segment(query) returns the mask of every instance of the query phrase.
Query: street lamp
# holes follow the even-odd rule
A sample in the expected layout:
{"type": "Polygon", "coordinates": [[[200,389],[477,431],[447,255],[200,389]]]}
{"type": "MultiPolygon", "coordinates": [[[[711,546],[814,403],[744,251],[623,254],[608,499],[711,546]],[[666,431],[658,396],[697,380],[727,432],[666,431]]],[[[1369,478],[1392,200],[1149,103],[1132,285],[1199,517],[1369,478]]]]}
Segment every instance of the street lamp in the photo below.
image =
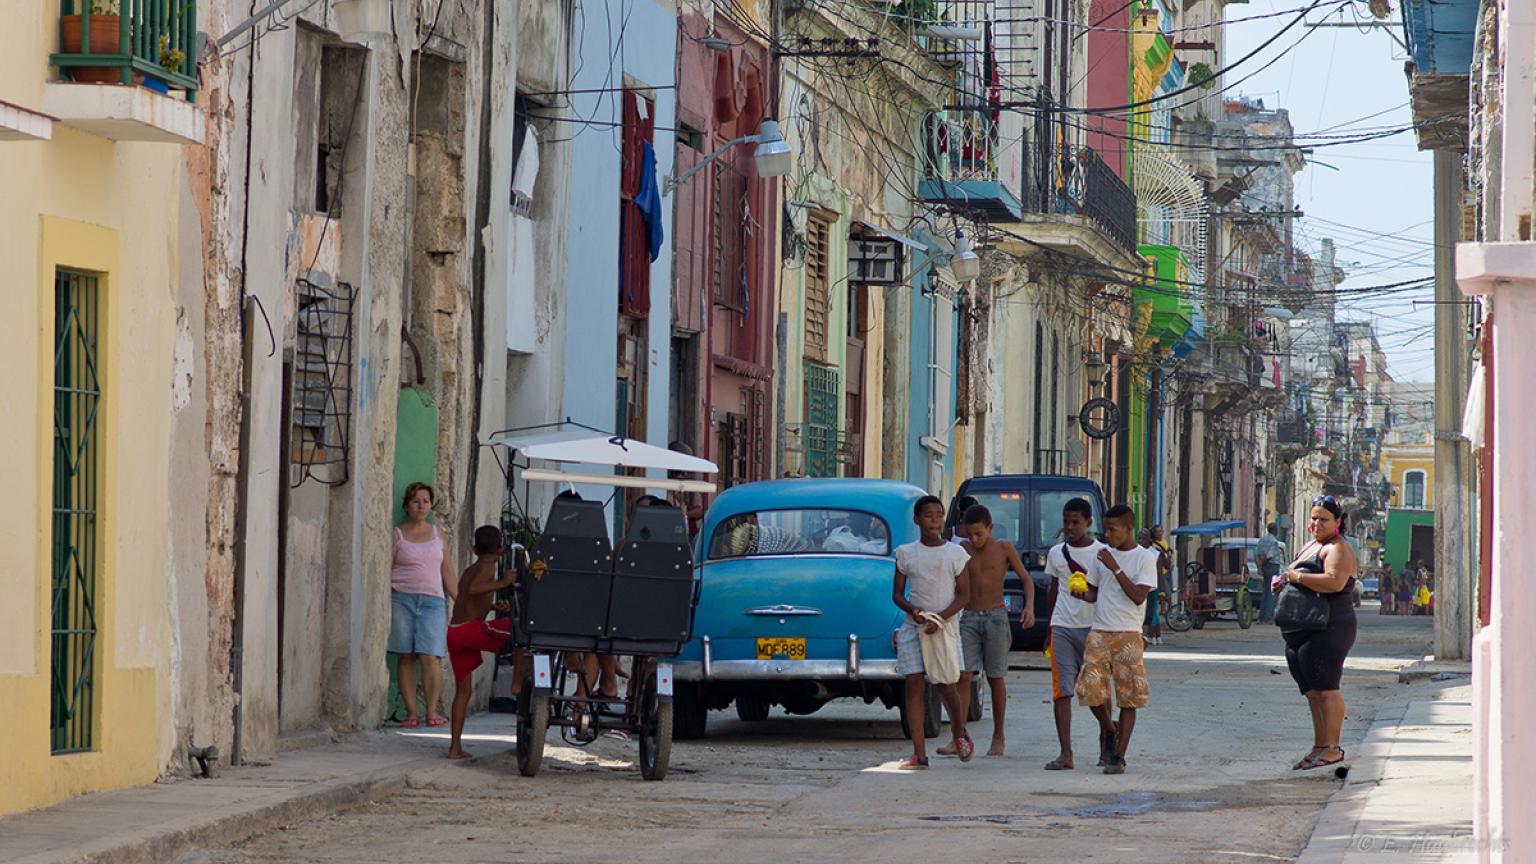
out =
{"type": "Polygon", "coordinates": [[[951,260],[951,271],[957,280],[963,282],[973,280],[979,276],[980,268],[980,260],[978,255],[972,250],[970,242],[962,230],[956,230],[954,249],[951,260]]]}
{"type": "Polygon", "coordinates": [[[679,185],[691,178],[697,172],[739,144],[752,143],[758,144],[753,153],[757,173],[764,177],[779,177],[788,174],[791,168],[793,151],[782,136],[778,123],[772,119],[764,119],[758,134],[740,137],[727,142],[681,175],[665,178],[662,185],[662,194],[667,195],[679,185]]]}

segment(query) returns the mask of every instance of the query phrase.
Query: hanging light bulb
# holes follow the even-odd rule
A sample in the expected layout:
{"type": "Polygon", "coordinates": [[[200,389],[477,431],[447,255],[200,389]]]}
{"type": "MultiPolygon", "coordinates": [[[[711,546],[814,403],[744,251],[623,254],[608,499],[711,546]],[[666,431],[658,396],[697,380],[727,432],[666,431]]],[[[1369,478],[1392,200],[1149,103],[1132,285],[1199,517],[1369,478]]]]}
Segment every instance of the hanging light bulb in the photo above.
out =
{"type": "Polygon", "coordinates": [[[979,276],[980,266],[979,256],[972,250],[971,243],[962,230],[956,230],[954,249],[951,259],[951,271],[956,279],[963,282],[973,280],[979,276]]]}

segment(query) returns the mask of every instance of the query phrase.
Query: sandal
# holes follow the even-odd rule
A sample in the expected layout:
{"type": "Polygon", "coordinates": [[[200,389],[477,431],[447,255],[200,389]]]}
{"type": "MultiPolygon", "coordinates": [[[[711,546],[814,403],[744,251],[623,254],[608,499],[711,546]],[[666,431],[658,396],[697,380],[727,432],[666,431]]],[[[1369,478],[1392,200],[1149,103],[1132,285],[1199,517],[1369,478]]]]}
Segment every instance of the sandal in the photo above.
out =
{"type": "Polygon", "coordinates": [[[428,727],[442,727],[447,726],[449,721],[446,718],[439,715],[430,715],[425,722],[428,727]]]}
{"type": "Polygon", "coordinates": [[[420,727],[420,719],[414,715],[409,715],[399,723],[399,728],[412,729],[420,727]]]}
{"type": "Polygon", "coordinates": [[[956,747],[957,755],[962,763],[970,762],[974,755],[974,743],[968,734],[957,741],[956,747]]]}
{"type": "Polygon", "coordinates": [[[925,770],[929,768],[929,760],[926,758],[919,759],[914,756],[902,760],[897,766],[897,770],[925,770]]]}
{"type": "Polygon", "coordinates": [[[1304,770],[1308,768],[1310,764],[1325,748],[1319,747],[1313,747],[1303,758],[1293,765],[1291,770],[1304,770]]]}
{"type": "Polygon", "coordinates": [[[937,748],[936,752],[938,756],[947,757],[958,756],[958,749],[955,744],[951,744],[943,745],[937,748]]]}
{"type": "Polygon", "coordinates": [[[1345,761],[1345,752],[1343,748],[1335,745],[1323,748],[1324,751],[1331,750],[1338,750],[1338,757],[1330,760],[1322,758],[1321,755],[1311,756],[1307,758],[1301,766],[1299,770],[1310,770],[1337,765],[1345,761]]]}
{"type": "Polygon", "coordinates": [[[1074,766],[1070,763],[1060,758],[1058,758],[1044,765],[1044,770],[1053,771],[1070,770],[1074,770],[1074,766]]]}

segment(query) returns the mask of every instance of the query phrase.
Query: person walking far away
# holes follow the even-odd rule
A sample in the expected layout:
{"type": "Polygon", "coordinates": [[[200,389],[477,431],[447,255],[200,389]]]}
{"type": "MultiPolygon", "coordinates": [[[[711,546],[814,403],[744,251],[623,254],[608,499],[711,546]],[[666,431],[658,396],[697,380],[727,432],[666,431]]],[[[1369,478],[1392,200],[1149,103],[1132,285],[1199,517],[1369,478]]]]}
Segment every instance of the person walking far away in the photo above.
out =
{"type": "Polygon", "coordinates": [[[1420,563],[1416,559],[1405,563],[1401,573],[1401,577],[1396,584],[1395,615],[1408,615],[1412,613],[1413,595],[1420,563]]]}
{"type": "Polygon", "coordinates": [[[1325,495],[1314,498],[1309,524],[1313,540],[1284,573],[1274,579],[1272,590],[1278,594],[1289,585],[1325,597],[1328,611],[1326,625],[1320,629],[1292,629],[1283,615],[1278,617],[1286,645],[1285,656],[1292,675],[1309,706],[1314,734],[1313,749],[1292,767],[1296,770],[1307,770],[1339,764],[1346,757],[1340,741],[1346,708],[1341,689],[1342,668],[1356,637],[1357,620],[1352,601],[1354,579],[1359,569],[1356,553],[1343,536],[1346,515],[1335,497],[1325,495]]]}
{"type": "Polygon", "coordinates": [[[462,733],[473,688],[472,674],[483,662],[483,652],[499,653],[511,638],[511,622],[507,617],[487,622],[486,617],[492,609],[497,591],[512,585],[517,577],[514,571],[502,578],[496,578],[503,548],[503,534],[497,526],[485,525],[475,530],[473,548],[477,559],[464,571],[460,580],[446,639],[449,658],[455,679],[455,693],[451,708],[451,741],[448,759],[464,759],[470,756],[461,746],[462,733]]]}
{"type": "Polygon", "coordinates": [[[1101,753],[1105,774],[1123,774],[1127,768],[1126,756],[1139,709],[1148,705],[1150,688],[1143,661],[1143,636],[1141,631],[1148,594],[1157,586],[1157,551],[1135,543],[1135,513],[1123,503],[1110,509],[1104,516],[1106,548],[1100,550],[1088,570],[1085,587],[1073,595],[1095,606],[1093,624],[1085,642],[1084,661],[1076,686],[1080,703],[1092,708],[1101,725],[1101,753]],[[1111,721],[1111,702],[1120,705],[1118,722],[1111,721]]]}
{"type": "MultiPolygon", "coordinates": [[[[1073,592],[1086,590],[1088,569],[1104,545],[1089,534],[1092,524],[1092,507],[1086,499],[1074,498],[1065,503],[1062,515],[1064,542],[1050,549],[1046,556],[1045,573],[1051,580],[1048,592],[1048,606],[1052,606],[1050,649],[1053,714],[1060,747],[1058,757],[1044,766],[1046,770],[1070,770],[1075,767],[1071,739],[1071,704],[1082,663],[1087,638],[1094,619],[1095,607],[1074,596],[1073,592]]],[[[1107,707],[1095,710],[1096,715],[1102,711],[1101,728],[1112,728],[1107,707]]]]}
{"type": "MultiPolygon", "coordinates": [[[[1255,549],[1255,558],[1265,585],[1269,585],[1280,572],[1285,554],[1284,546],[1278,537],[1278,523],[1270,522],[1267,527],[1267,533],[1258,543],[1255,549]]],[[[1261,591],[1259,621],[1266,624],[1273,623],[1275,603],[1275,593],[1268,591],[1261,591]]]]}
{"type": "Polygon", "coordinates": [[[443,684],[441,658],[447,654],[446,639],[447,607],[443,596],[454,599],[457,591],[444,535],[438,526],[427,521],[436,496],[429,484],[414,482],[407,487],[403,500],[405,518],[396,529],[391,580],[391,626],[386,650],[397,655],[398,688],[408,713],[400,725],[404,728],[417,728],[422,722],[417,712],[418,662],[421,670],[426,703],[423,710],[428,727],[446,727],[449,721],[436,713],[443,684]]]}
{"type": "Polygon", "coordinates": [[[898,766],[905,771],[928,768],[924,729],[924,698],[925,678],[935,686],[949,715],[954,749],[963,763],[971,760],[975,748],[965,729],[965,713],[961,711],[957,687],[961,650],[957,615],[970,599],[971,556],[960,545],[944,539],[945,510],[939,498],[931,495],[921,497],[914,506],[914,521],[922,532],[919,540],[897,547],[893,601],[906,615],[897,632],[897,672],[904,677],[906,714],[914,754],[898,766]]]}
{"type": "MultiPolygon", "coordinates": [[[[1030,575],[1012,543],[994,538],[990,510],[978,503],[965,511],[961,527],[967,539],[961,545],[972,558],[970,599],[961,615],[961,631],[964,665],[958,688],[961,716],[968,716],[973,674],[984,673],[989,685],[993,710],[993,735],[987,756],[1004,756],[1004,718],[1007,699],[1005,681],[1013,636],[1002,585],[1010,567],[1026,585],[1033,585],[1030,575]]],[[[1026,630],[1035,624],[1033,591],[1026,591],[1021,623],[1026,630]]],[[[953,755],[953,750],[939,748],[939,755],[953,755]]]]}

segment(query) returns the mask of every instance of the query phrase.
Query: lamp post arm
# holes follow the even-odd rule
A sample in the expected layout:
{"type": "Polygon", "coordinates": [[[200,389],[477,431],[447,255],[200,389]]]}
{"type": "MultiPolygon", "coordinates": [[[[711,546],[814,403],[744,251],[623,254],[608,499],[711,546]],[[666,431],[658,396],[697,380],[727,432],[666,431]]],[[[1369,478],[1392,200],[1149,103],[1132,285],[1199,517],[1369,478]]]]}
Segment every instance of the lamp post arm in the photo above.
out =
{"type": "Polygon", "coordinates": [[[727,142],[681,175],[664,178],[661,192],[663,196],[669,195],[671,191],[689,179],[699,171],[737,145],[748,143],[759,143],[763,140],[760,134],[739,137],[727,142]]]}

